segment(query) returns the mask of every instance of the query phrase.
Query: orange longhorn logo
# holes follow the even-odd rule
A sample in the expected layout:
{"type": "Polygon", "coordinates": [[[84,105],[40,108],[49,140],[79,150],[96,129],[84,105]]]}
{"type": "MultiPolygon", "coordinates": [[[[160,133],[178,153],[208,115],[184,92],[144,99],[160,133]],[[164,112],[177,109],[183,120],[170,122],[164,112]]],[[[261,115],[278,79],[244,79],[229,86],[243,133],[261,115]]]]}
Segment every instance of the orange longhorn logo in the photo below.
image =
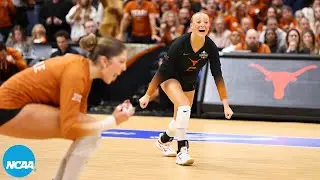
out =
{"type": "Polygon", "coordinates": [[[258,64],[253,64],[253,63],[249,65],[249,67],[253,67],[257,69],[265,75],[265,80],[267,81],[271,81],[273,82],[274,92],[274,98],[279,100],[283,98],[284,96],[284,91],[289,82],[295,82],[300,75],[307,71],[312,69],[316,69],[318,67],[315,65],[311,65],[304,67],[300,69],[295,72],[271,72],[265,69],[265,68],[258,64]]]}

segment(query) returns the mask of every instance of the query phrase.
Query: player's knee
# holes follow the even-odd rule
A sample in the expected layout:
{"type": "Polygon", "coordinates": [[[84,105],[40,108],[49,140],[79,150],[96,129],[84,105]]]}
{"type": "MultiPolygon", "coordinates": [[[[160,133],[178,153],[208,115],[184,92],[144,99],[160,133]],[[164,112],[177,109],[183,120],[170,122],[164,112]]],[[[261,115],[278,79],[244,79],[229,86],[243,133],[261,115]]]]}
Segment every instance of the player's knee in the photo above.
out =
{"type": "Polygon", "coordinates": [[[188,106],[190,106],[190,102],[187,97],[184,96],[181,98],[176,102],[173,104],[177,107],[188,106]]]}
{"type": "Polygon", "coordinates": [[[179,106],[177,110],[176,124],[176,128],[188,128],[189,121],[191,113],[191,106],[187,105],[183,106],[179,106]]]}

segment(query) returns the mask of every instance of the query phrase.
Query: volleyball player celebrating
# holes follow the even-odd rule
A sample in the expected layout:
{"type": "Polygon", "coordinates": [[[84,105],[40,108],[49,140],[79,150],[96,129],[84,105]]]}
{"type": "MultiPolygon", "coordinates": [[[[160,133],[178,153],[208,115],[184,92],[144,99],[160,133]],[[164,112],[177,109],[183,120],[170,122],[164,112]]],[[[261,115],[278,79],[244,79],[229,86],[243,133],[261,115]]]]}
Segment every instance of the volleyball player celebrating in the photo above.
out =
{"type": "Polygon", "coordinates": [[[189,154],[189,144],[186,136],[186,132],[188,127],[195,90],[197,77],[199,72],[204,65],[209,62],[211,71],[215,81],[219,95],[224,107],[225,118],[230,119],[233,113],[232,109],[229,107],[227,94],[221,70],[221,66],[219,58],[218,49],[215,44],[207,35],[210,27],[208,15],[200,12],[194,14],[191,19],[191,25],[190,23],[191,32],[183,35],[175,40],[171,45],[168,51],[166,59],[160,67],[150,83],[146,93],[139,101],[141,108],[146,108],[152,95],[159,85],[174,104],[174,120],[172,120],[166,132],[160,134],[160,136],[156,143],[156,145],[162,152],[165,156],[176,156],[176,163],[180,165],[192,165],[194,161],[189,154]],[[171,148],[171,144],[175,136],[177,136],[178,144],[178,148],[177,153],[171,148]]]}
{"type": "Polygon", "coordinates": [[[41,139],[60,138],[72,140],[73,142],[61,163],[54,180],[74,180],[78,178],[82,168],[94,149],[96,149],[102,131],[112,128],[121,123],[129,119],[134,113],[134,109],[129,101],[127,101],[117,106],[112,115],[108,116],[103,119],[96,119],[86,114],[87,104],[87,99],[89,94],[93,79],[99,78],[108,84],[115,80],[126,68],[127,52],[124,45],[118,40],[111,38],[102,38],[98,39],[94,36],[89,36],[81,39],[80,44],[91,52],[88,58],[79,55],[71,54],[50,59],[39,63],[15,75],[5,82],[0,88],[0,134],[14,137],[32,139],[41,139]]]}

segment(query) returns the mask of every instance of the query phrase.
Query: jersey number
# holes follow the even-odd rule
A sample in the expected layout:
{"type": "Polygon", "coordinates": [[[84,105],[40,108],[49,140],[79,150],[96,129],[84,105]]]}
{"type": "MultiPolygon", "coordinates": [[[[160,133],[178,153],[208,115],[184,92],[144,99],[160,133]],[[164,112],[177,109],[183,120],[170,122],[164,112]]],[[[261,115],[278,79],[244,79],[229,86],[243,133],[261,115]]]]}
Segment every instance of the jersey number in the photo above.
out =
{"type": "Polygon", "coordinates": [[[42,61],[38,63],[33,66],[34,72],[37,73],[39,71],[47,69],[46,68],[44,61],[42,61]]]}

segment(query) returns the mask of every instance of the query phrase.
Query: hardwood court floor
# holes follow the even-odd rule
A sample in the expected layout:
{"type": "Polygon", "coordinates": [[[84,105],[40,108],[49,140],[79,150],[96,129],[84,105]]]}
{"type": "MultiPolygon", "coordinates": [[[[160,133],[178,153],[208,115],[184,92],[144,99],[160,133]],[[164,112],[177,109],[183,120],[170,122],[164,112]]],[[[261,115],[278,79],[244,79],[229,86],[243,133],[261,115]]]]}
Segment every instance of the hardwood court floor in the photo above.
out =
{"type": "MultiPolygon", "coordinates": [[[[108,138],[104,138],[99,148],[90,160],[82,174],[81,180],[192,180],[265,180],[320,180],[320,148],[311,148],[279,146],[240,144],[225,143],[193,142],[190,143],[192,156],[195,160],[194,166],[186,167],[179,166],[175,164],[175,158],[169,158],[161,157],[161,155],[154,146],[154,140],[142,139],[108,138]]],[[[191,120],[190,125],[190,131],[201,132],[209,132],[231,134],[245,134],[275,136],[320,138],[320,125],[310,124],[288,123],[250,122],[241,121],[191,120]]],[[[37,160],[37,170],[30,175],[27,179],[34,180],[50,180],[56,170],[61,158],[68,148],[70,141],[60,140],[44,140],[40,141],[11,138],[0,136],[0,156],[2,157],[6,149],[13,145],[22,143],[30,147],[35,153],[37,160]]],[[[142,117],[136,116],[118,128],[124,129],[164,130],[171,118],[155,117],[142,117]]],[[[0,180],[9,180],[14,179],[7,176],[1,164],[0,176],[0,180]]]]}

